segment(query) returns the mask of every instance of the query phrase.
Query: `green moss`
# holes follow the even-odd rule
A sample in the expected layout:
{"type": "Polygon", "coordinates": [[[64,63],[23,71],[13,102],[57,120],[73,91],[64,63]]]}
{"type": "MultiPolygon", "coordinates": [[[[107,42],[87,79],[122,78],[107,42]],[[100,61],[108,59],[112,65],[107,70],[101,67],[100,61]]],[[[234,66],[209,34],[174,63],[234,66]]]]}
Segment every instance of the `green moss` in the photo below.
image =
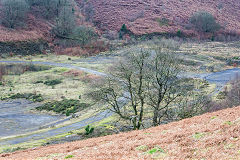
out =
{"type": "Polygon", "coordinates": [[[210,118],[212,119],[212,120],[217,118],[217,116],[214,116],[210,118]]]}
{"type": "Polygon", "coordinates": [[[194,139],[199,139],[205,136],[205,134],[203,133],[196,132],[193,136],[194,139]]]}
{"type": "Polygon", "coordinates": [[[161,148],[157,146],[156,147],[151,149],[146,152],[149,154],[153,154],[158,152],[161,153],[165,153],[165,151],[161,148]]]}
{"type": "Polygon", "coordinates": [[[142,145],[137,147],[136,146],[136,150],[145,152],[146,151],[150,148],[146,145],[142,145]]]}
{"type": "Polygon", "coordinates": [[[223,123],[229,125],[230,125],[234,124],[230,121],[226,121],[226,122],[223,123]]]}
{"type": "Polygon", "coordinates": [[[69,155],[65,156],[65,159],[73,158],[75,156],[73,155],[69,155]]]}

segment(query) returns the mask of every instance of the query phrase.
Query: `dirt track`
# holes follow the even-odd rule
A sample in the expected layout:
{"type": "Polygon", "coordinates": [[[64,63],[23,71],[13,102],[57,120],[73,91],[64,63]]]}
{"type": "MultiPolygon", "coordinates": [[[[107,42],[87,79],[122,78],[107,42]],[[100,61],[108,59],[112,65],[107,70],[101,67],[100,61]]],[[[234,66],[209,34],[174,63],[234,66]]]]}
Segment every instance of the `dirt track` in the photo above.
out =
{"type": "Polygon", "coordinates": [[[240,146],[240,107],[237,107],[219,111],[214,113],[210,113],[176,122],[149,129],[114,135],[69,143],[31,149],[24,151],[18,151],[14,153],[4,154],[0,155],[0,160],[17,160],[40,159],[65,159],[66,156],[71,155],[72,159],[152,159],[150,158],[164,159],[240,159],[240,154],[239,150],[240,146]],[[154,153],[150,154],[149,150],[157,147],[162,149],[160,149],[154,153]]]}

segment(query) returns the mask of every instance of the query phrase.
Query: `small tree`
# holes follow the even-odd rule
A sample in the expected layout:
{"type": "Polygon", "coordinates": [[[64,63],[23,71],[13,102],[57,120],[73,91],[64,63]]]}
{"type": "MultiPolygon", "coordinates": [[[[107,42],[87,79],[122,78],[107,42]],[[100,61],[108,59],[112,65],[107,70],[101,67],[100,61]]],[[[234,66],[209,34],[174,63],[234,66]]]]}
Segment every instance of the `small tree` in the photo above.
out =
{"type": "Polygon", "coordinates": [[[180,69],[178,60],[174,55],[173,57],[174,51],[162,47],[161,43],[159,48],[147,49],[141,49],[127,53],[124,58],[111,69],[111,75],[106,78],[103,84],[98,85],[99,90],[98,90],[91,95],[97,102],[102,101],[108,104],[108,109],[119,115],[123,119],[131,122],[133,129],[139,129],[143,125],[143,121],[146,117],[146,113],[151,114],[152,124],[154,126],[158,125],[162,122],[162,118],[168,116],[169,109],[183,93],[187,92],[192,89],[183,86],[179,77],[180,69]]]}
{"type": "Polygon", "coordinates": [[[93,5],[89,2],[85,5],[84,10],[86,21],[92,21],[94,16],[95,12],[93,5]]]}
{"type": "Polygon", "coordinates": [[[53,29],[53,31],[56,36],[63,37],[70,36],[68,35],[72,34],[74,27],[75,29],[76,19],[74,13],[72,9],[72,7],[66,6],[64,6],[61,11],[57,18],[56,19],[56,25],[53,29]]]}
{"type": "Polygon", "coordinates": [[[219,30],[221,27],[216,21],[212,14],[209,13],[204,11],[200,11],[202,12],[198,12],[194,13],[190,19],[190,23],[194,26],[197,31],[204,32],[208,32],[213,33],[219,30]]]}
{"type": "Polygon", "coordinates": [[[147,84],[146,77],[146,62],[150,55],[150,52],[142,49],[139,53],[135,52],[131,52],[125,55],[125,58],[116,65],[112,70],[111,76],[107,77],[103,83],[104,84],[99,84],[98,88],[100,89],[92,93],[92,97],[98,102],[102,101],[108,104],[108,109],[115,113],[119,115],[121,119],[125,120],[131,123],[133,129],[138,129],[142,126],[145,109],[146,99],[146,82],[147,84]]]}
{"type": "Polygon", "coordinates": [[[119,32],[119,38],[122,39],[124,35],[128,32],[128,30],[125,24],[123,24],[119,32]]]}
{"type": "Polygon", "coordinates": [[[2,12],[3,16],[2,20],[2,24],[7,27],[12,28],[17,28],[15,27],[20,26],[24,25],[24,21],[26,17],[26,14],[29,8],[29,7],[25,0],[3,0],[3,7],[2,12]]]}
{"type": "Polygon", "coordinates": [[[70,37],[70,38],[78,43],[79,43],[83,46],[89,43],[93,40],[97,38],[97,35],[93,28],[84,26],[78,26],[80,27],[76,27],[73,31],[73,32],[70,37]]]}

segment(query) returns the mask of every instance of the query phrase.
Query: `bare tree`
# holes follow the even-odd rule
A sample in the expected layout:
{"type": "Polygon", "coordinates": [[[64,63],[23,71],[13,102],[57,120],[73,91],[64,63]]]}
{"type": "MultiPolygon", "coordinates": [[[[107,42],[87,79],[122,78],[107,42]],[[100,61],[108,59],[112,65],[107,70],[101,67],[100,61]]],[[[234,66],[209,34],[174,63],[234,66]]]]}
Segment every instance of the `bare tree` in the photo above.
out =
{"type": "Polygon", "coordinates": [[[139,129],[142,127],[145,120],[150,118],[152,122],[152,126],[156,126],[162,123],[163,120],[170,119],[173,115],[168,113],[175,113],[174,117],[183,116],[189,111],[189,107],[185,108],[178,104],[189,104],[191,114],[199,114],[203,112],[204,106],[200,103],[207,99],[204,99],[201,94],[199,99],[191,98],[193,99],[187,98],[190,92],[194,93],[194,85],[188,83],[192,83],[188,81],[185,78],[180,76],[181,70],[180,61],[176,56],[174,47],[169,46],[164,43],[159,42],[158,48],[149,45],[150,49],[140,49],[127,53],[122,60],[111,69],[111,74],[105,78],[102,84],[96,87],[101,88],[92,94],[92,96],[95,100],[107,103],[109,110],[119,115],[123,119],[131,122],[133,129],[139,129]],[[182,113],[175,112],[175,110],[180,112],[182,113]]]}
{"type": "Polygon", "coordinates": [[[192,15],[190,19],[190,23],[194,26],[197,31],[204,32],[208,32],[213,33],[219,30],[220,28],[221,30],[221,26],[216,22],[216,20],[213,15],[205,11],[199,11],[201,12],[197,12],[192,15]]]}
{"type": "Polygon", "coordinates": [[[73,31],[75,27],[76,22],[76,18],[73,11],[72,12],[72,7],[68,6],[64,6],[61,11],[57,18],[56,19],[56,25],[53,29],[53,31],[57,36],[62,37],[69,36],[73,31]]]}
{"type": "Polygon", "coordinates": [[[227,102],[226,106],[231,107],[239,106],[240,104],[240,77],[239,79],[238,74],[235,79],[231,81],[231,87],[226,96],[226,102],[227,102]]]}
{"type": "Polygon", "coordinates": [[[132,52],[127,54],[125,58],[115,66],[110,76],[105,79],[105,83],[100,90],[96,92],[92,95],[96,100],[100,100],[108,104],[111,111],[119,115],[122,119],[130,121],[132,123],[133,129],[139,129],[142,125],[143,118],[144,114],[146,94],[146,85],[147,81],[146,72],[146,67],[147,61],[150,56],[150,52],[145,50],[141,49],[139,53],[132,52]]]}
{"type": "Polygon", "coordinates": [[[161,47],[154,49],[155,53],[152,56],[150,62],[148,66],[148,86],[147,84],[148,105],[152,107],[153,109],[153,125],[156,126],[160,124],[161,123],[161,119],[165,116],[167,116],[169,105],[174,102],[177,98],[181,96],[183,90],[185,88],[180,86],[181,82],[178,76],[179,76],[180,71],[179,62],[175,56],[172,50],[170,51],[165,49],[164,51],[162,47],[161,47]]]}
{"type": "Polygon", "coordinates": [[[3,0],[3,6],[2,11],[3,17],[1,21],[4,26],[11,28],[16,28],[18,26],[22,26],[24,23],[25,17],[26,19],[26,14],[29,8],[29,7],[25,0],[3,0]]]}

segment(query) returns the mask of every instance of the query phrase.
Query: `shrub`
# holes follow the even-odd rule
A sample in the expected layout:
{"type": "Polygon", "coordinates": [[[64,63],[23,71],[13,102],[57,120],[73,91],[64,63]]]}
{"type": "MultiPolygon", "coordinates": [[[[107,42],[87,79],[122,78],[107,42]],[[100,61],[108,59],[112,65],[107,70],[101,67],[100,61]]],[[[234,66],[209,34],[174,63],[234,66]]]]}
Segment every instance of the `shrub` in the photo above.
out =
{"type": "Polygon", "coordinates": [[[123,24],[119,32],[119,38],[122,39],[124,35],[128,32],[128,30],[125,24],[123,24]]]}
{"type": "Polygon", "coordinates": [[[25,0],[3,0],[3,5],[2,12],[3,16],[2,20],[2,24],[7,27],[12,28],[17,28],[15,27],[20,26],[24,25],[24,21],[26,16],[27,10],[28,12],[29,7],[25,0]]]}
{"type": "Polygon", "coordinates": [[[88,124],[85,129],[85,135],[89,135],[89,134],[93,133],[94,129],[94,128],[89,126],[88,124]]]}
{"type": "Polygon", "coordinates": [[[156,20],[159,24],[159,26],[168,26],[169,24],[169,19],[165,18],[160,18],[162,19],[158,18],[156,20]]]}
{"type": "Polygon", "coordinates": [[[26,93],[16,93],[18,94],[14,94],[10,96],[7,98],[2,98],[5,99],[18,99],[22,98],[25,99],[35,102],[42,102],[43,100],[43,98],[41,94],[26,93]]]}
{"type": "Polygon", "coordinates": [[[216,21],[212,14],[209,13],[204,11],[200,11],[202,12],[198,12],[194,13],[190,19],[190,23],[194,26],[197,31],[202,32],[208,32],[213,33],[219,30],[221,27],[216,21]]]}
{"type": "Polygon", "coordinates": [[[91,41],[96,39],[97,37],[97,35],[93,28],[85,26],[81,25],[83,26],[79,26],[75,28],[74,27],[72,34],[71,33],[70,38],[76,42],[77,43],[82,45],[83,46],[91,42],[91,41]]]}
{"type": "Polygon", "coordinates": [[[58,79],[54,79],[56,80],[48,80],[44,82],[44,84],[50,86],[54,86],[58,84],[62,83],[62,81],[58,79]]]}
{"type": "Polygon", "coordinates": [[[195,95],[192,93],[191,93],[185,97],[184,98],[178,105],[179,105],[178,109],[177,110],[177,115],[179,119],[191,118],[192,117],[198,115],[200,115],[208,111],[209,111],[210,108],[209,108],[211,101],[212,100],[208,98],[210,97],[205,96],[200,94],[201,95],[195,95]]]}
{"type": "Polygon", "coordinates": [[[65,99],[61,101],[55,101],[46,103],[43,105],[36,108],[36,109],[41,111],[42,110],[53,111],[57,113],[66,114],[67,116],[73,113],[75,113],[84,109],[85,108],[89,107],[91,105],[84,103],[82,103],[78,100],[69,99],[65,99]]]}
{"type": "Polygon", "coordinates": [[[180,30],[177,31],[177,36],[179,37],[183,37],[183,32],[180,30]]]}
{"type": "Polygon", "coordinates": [[[239,106],[240,104],[240,79],[238,76],[236,79],[231,82],[231,88],[228,92],[226,96],[226,99],[228,107],[230,107],[239,106]]]}

